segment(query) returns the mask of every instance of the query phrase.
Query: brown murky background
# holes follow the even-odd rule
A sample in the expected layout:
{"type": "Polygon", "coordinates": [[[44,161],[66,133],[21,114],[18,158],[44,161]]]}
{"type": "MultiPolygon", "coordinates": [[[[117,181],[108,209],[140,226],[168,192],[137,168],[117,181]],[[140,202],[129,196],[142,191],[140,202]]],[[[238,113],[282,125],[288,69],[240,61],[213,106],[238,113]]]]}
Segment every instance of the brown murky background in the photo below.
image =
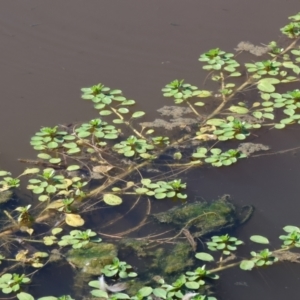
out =
{"type": "MultiPolygon", "coordinates": [[[[89,120],[98,116],[91,106],[80,99],[80,88],[100,82],[113,88],[120,88],[128,98],[137,100],[139,107],[147,112],[147,120],[152,120],[156,115],[156,109],[172,101],[164,98],[160,91],[165,84],[175,79],[183,79],[201,87],[206,74],[197,60],[200,54],[213,47],[219,47],[230,52],[242,39],[257,44],[279,39],[280,33],[279,28],[288,22],[287,17],[298,12],[300,8],[299,0],[200,0],[196,1],[162,0],[140,1],[136,0],[116,1],[75,0],[55,1],[21,1],[1,0],[0,5],[0,85],[1,89],[0,112],[0,165],[2,169],[12,170],[17,174],[24,167],[17,162],[17,158],[34,158],[35,154],[29,144],[30,137],[42,126],[53,126],[57,124],[89,120]]],[[[254,217],[237,232],[244,239],[253,234],[267,235],[272,241],[271,248],[278,246],[277,237],[281,232],[281,227],[288,224],[299,225],[300,197],[300,187],[299,182],[300,166],[299,151],[283,155],[267,156],[243,161],[235,166],[225,169],[193,170],[189,187],[208,200],[226,193],[231,194],[235,203],[242,205],[251,203],[257,208],[254,217]]],[[[225,272],[222,279],[217,284],[220,299],[279,299],[283,298],[298,299],[300,268],[291,264],[282,264],[265,271],[243,272],[237,269],[225,272]]],[[[271,132],[260,137],[257,141],[271,145],[275,151],[299,146],[299,126],[288,130],[271,132]]]]}

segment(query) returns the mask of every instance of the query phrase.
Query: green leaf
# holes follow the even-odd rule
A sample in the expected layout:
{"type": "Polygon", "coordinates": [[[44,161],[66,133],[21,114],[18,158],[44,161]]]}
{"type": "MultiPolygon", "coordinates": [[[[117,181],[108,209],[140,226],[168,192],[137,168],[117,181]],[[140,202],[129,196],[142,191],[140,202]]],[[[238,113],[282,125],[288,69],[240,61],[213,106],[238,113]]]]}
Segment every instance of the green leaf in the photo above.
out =
{"type": "Polygon", "coordinates": [[[251,260],[243,260],[240,264],[240,268],[243,270],[252,270],[255,265],[255,263],[251,260]]]}
{"type": "Polygon", "coordinates": [[[101,110],[99,113],[100,115],[105,116],[112,114],[113,113],[109,110],[101,110]]]}
{"type": "Polygon", "coordinates": [[[30,169],[26,169],[20,176],[22,175],[35,174],[39,172],[41,170],[38,168],[28,168],[30,169]]]}
{"type": "Polygon", "coordinates": [[[103,291],[98,289],[99,290],[92,290],[91,293],[93,296],[100,298],[106,298],[107,300],[108,296],[107,292],[103,291]]]}
{"type": "Polygon", "coordinates": [[[207,253],[203,252],[200,252],[195,255],[196,258],[204,261],[208,261],[209,262],[214,261],[214,260],[213,256],[207,253]]]}
{"type": "Polygon", "coordinates": [[[132,118],[139,118],[145,115],[145,112],[141,111],[138,111],[132,114],[132,118]]]}
{"type": "Polygon", "coordinates": [[[197,102],[193,104],[196,106],[202,106],[206,105],[202,102],[197,102]]]}
{"type": "Polygon", "coordinates": [[[54,149],[58,147],[58,143],[53,141],[53,142],[48,143],[47,146],[49,149],[54,149]]]}
{"type": "Polygon", "coordinates": [[[286,225],[283,229],[284,231],[290,233],[295,232],[299,232],[300,234],[300,228],[295,226],[289,225],[287,227],[286,225]]]}
{"type": "Polygon", "coordinates": [[[138,294],[142,296],[143,297],[147,297],[151,294],[153,289],[150,287],[145,287],[141,288],[138,292],[138,294]]]}
{"type": "Polygon", "coordinates": [[[122,203],[122,199],[118,196],[113,194],[105,194],[103,197],[104,202],[109,205],[113,206],[120,205],[122,203]]]}
{"type": "Polygon", "coordinates": [[[43,202],[48,200],[49,199],[48,195],[40,195],[38,198],[39,201],[43,202]]]}
{"type": "Polygon", "coordinates": [[[129,111],[129,109],[125,108],[121,107],[123,108],[119,108],[118,111],[119,113],[124,114],[128,113],[129,111]]]}
{"type": "Polygon", "coordinates": [[[167,297],[167,291],[165,289],[161,288],[156,288],[153,290],[153,294],[157,297],[162,299],[166,299],[167,297]]]}
{"type": "Polygon", "coordinates": [[[235,72],[233,73],[232,73],[228,76],[233,77],[238,77],[242,75],[240,72],[235,72]]]}
{"type": "Polygon", "coordinates": [[[91,281],[87,284],[90,286],[95,288],[99,288],[99,284],[100,286],[99,281],[100,280],[95,280],[91,281]]]}
{"type": "Polygon", "coordinates": [[[274,128],[275,127],[277,129],[281,129],[285,128],[285,124],[275,124],[274,128]]]}
{"type": "Polygon", "coordinates": [[[222,119],[209,119],[206,123],[206,124],[211,125],[218,126],[225,123],[226,122],[222,119]]]}
{"type": "Polygon", "coordinates": [[[36,156],[42,159],[46,159],[45,160],[51,159],[51,155],[44,153],[40,153],[36,156]]]}
{"type": "Polygon", "coordinates": [[[188,289],[192,289],[196,290],[200,288],[200,286],[198,282],[186,282],[185,285],[188,289]]]}
{"type": "Polygon", "coordinates": [[[75,154],[81,152],[80,148],[73,148],[71,149],[70,149],[66,152],[69,154],[75,154]]]}
{"type": "Polygon", "coordinates": [[[67,171],[73,171],[81,169],[80,168],[80,166],[78,165],[71,165],[67,167],[67,171]]]}
{"type": "Polygon", "coordinates": [[[265,118],[273,120],[274,118],[274,114],[268,113],[264,113],[263,116],[265,118]]]}
{"type": "Polygon", "coordinates": [[[253,116],[258,119],[262,118],[262,112],[258,111],[256,111],[252,113],[253,116]]]}
{"type": "Polygon", "coordinates": [[[10,175],[12,174],[6,171],[1,170],[0,172],[0,176],[5,176],[10,175]]]}
{"type": "MultiPolygon", "coordinates": [[[[17,294],[17,298],[20,300],[34,300],[33,296],[29,294],[24,292],[21,292],[17,294]]],[[[55,297],[52,298],[56,299],[55,297]]]]}
{"type": "Polygon", "coordinates": [[[235,113],[242,114],[246,114],[250,111],[245,107],[236,106],[232,106],[228,109],[231,111],[235,113]]]}
{"type": "Polygon", "coordinates": [[[44,189],[43,187],[38,187],[36,188],[35,188],[31,191],[35,194],[39,194],[43,193],[44,189]]]}
{"type": "Polygon", "coordinates": [[[269,240],[265,237],[258,235],[252,235],[250,238],[250,240],[256,243],[263,244],[269,244],[269,240]]]}
{"type": "Polygon", "coordinates": [[[61,158],[52,158],[48,161],[53,164],[57,164],[61,162],[61,158]]]}
{"type": "Polygon", "coordinates": [[[144,194],[148,192],[149,190],[146,188],[138,188],[134,191],[138,194],[144,194]]]}
{"type": "Polygon", "coordinates": [[[166,193],[157,193],[156,195],[155,193],[155,198],[159,200],[162,199],[166,198],[166,193]]]}

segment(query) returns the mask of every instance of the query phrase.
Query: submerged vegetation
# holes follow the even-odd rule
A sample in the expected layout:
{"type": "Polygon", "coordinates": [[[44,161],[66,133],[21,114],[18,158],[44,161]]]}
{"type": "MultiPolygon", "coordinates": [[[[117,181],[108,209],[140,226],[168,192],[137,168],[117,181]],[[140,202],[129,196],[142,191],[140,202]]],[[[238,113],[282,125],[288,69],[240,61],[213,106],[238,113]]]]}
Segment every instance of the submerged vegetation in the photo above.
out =
{"type": "MultiPolygon", "coordinates": [[[[100,83],[82,90],[82,99],[91,102],[100,117],[85,123],[41,128],[31,139],[30,143],[37,152],[37,160],[25,162],[36,165],[16,177],[6,170],[0,170],[0,194],[2,219],[8,219],[9,225],[1,227],[0,236],[3,242],[0,259],[3,267],[0,274],[0,288],[5,297],[29,300],[33,299],[31,285],[35,283],[33,275],[45,266],[63,260],[79,275],[88,275],[77,279],[83,286],[75,288],[72,296],[45,296],[37,299],[44,300],[82,298],[81,293],[91,294],[93,298],[142,300],[148,299],[216,300],[210,287],[220,278],[217,273],[225,269],[238,266],[244,270],[269,266],[281,260],[287,260],[289,253],[292,261],[298,260],[289,249],[300,247],[300,228],[291,225],[284,227],[285,235],[281,235],[282,248],[271,252],[268,248],[258,251],[251,251],[248,258],[240,260],[236,253],[243,242],[223,231],[247,220],[253,211],[250,205],[246,215],[238,215],[235,207],[226,197],[210,203],[195,201],[189,198],[188,183],[179,175],[190,168],[217,167],[227,167],[251,156],[252,150],[243,153],[240,142],[256,136],[262,128],[281,129],[294,124],[300,124],[300,90],[292,88],[294,82],[299,82],[300,66],[300,13],[290,17],[291,22],[280,30],[287,37],[281,46],[272,40],[265,51],[267,59],[242,65],[237,60],[237,55],[214,48],[201,55],[199,59],[211,80],[216,84],[216,91],[203,90],[182,80],[174,80],[162,89],[164,96],[173,100],[176,106],[168,106],[160,113],[174,119],[137,123],[147,113],[134,110],[135,101],[124,96],[121,90],[109,88],[100,83]],[[145,217],[135,219],[136,223],[118,233],[112,233],[115,224],[123,220],[141,204],[145,212],[145,217]],[[138,272],[137,267],[122,260],[122,255],[129,251],[131,256],[146,257],[149,265],[145,271],[138,272]],[[153,201],[157,204],[167,199],[178,200],[179,205],[167,211],[153,214],[151,209],[153,201]],[[17,207],[9,200],[20,197],[19,187],[24,183],[31,196],[32,203],[17,207]],[[141,235],[142,229],[150,222],[155,222],[156,233],[141,235]],[[12,257],[9,246],[20,241],[20,250],[12,257]],[[250,90],[257,89],[257,96],[248,100],[243,97],[250,90]],[[197,244],[200,237],[208,238],[205,245],[197,244]],[[165,246],[172,247],[173,251],[165,252],[165,246]]],[[[268,238],[258,235],[252,235],[250,241],[265,245],[269,244],[268,238]]],[[[261,150],[266,149],[259,144],[253,144],[253,149],[261,150]]],[[[240,45],[238,54],[245,49],[245,45],[240,45]]]]}

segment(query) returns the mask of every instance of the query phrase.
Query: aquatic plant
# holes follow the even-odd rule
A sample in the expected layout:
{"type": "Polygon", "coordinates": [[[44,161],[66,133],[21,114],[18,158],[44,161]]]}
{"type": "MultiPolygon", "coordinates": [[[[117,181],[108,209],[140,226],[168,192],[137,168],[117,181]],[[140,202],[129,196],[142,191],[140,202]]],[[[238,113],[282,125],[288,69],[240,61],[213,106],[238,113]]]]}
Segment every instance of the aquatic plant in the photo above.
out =
{"type": "MultiPolygon", "coordinates": [[[[226,52],[219,48],[211,49],[200,55],[199,61],[203,63],[203,69],[210,71],[208,77],[218,86],[216,91],[203,90],[181,79],[175,79],[162,89],[163,97],[172,98],[180,110],[183,106],[193,121],[188,124],[186,119],[173,115],[179,130],[161,133],[154,125],[147,130],[144,123],[138,124],[138,119],[146,117],[146,112],[135,109],[135,100],[127,99],[119,89],[112,89],[101,83],[81,89],[83,99],[91,102],[100,116],[82,124],[59,125],[51,127],[42,127],[31,139],[30,143],[37,152],[37,160],[24,162],[35,164],[36,168],[28,168],[16,178],[8,171],[0,170],[0,192],[15,191],[27,177],[27,188],[32,194],[32,203],[3,211],[12,224],[0,229],[0,236],[6,237],[22,229],[23,235],[16,233],[16,240],[43,246],[70,247],[84,251],[89,244],[102,242],[93,229],[71,230],[64,224],[74,227],[82,227],[94,209],[101,209],[98,218],[107,217],[102,209],[129,203],[128,196],[137,198],[127,212],[133,211],[138,202],[145,200],[145,217],[135,226],[118,234],[100,232],[104,237],[119,238],[136,231],[147,223],[153,201],[171,199],[188,200],[188,185],[180,176],[182,169],[201,168],[205,165],[215,167],[227,167],[248,156],[239,149],[239,142],[256,136],[261,128],[282,129],[293,124],[300,124],[300,90],[285,88],[286,84],[299,81],[300,68],[299,63],[300,13],[290,17],[291,22],[282,28],[281,32],[290,40],[286,47],[282,47],[273,41],[268,44],[268,57],[264,60],[243,64],[238,63],[236,54],[226,52]],[[246,101],[239,97],[240,92],[246,94],[249,88],[256,88],[260,99],[246,101]],[[54,227],[46,233],[34,224],[47,221],[54,227]],[[219,103],[211,110],[212,104],[203,109],[212,98],[219,103]],[[156,172],[160,175],[148,179],[150,172],[156,172]],[[242,83],[234,82],[236,77],[243,79],[242,83]],[[68,232],[59,238],[63,230],[68,232]],[[27,231],[29,238],[23,238],[27,231]],[[34,205],[37,198],[38,205],[34,205]]],[[[207,264],[186,271],[170,284],[161,278],[154,287],[146,285],[140,288],[133,294],[121,293],[117,286],[106,284],[104,275],[113,282],[137,276],[132,266],[117,258],[103,267],[101,279],[89,281],[93,296],[109,299],[131,299],[136,300],[149,299],[153,296],[163,299],[185,299],[214,300],[214,296],[208,295],[206,287],[219,277],[216,273],[227,268],[239,265],[241,269],[249,271],[255,268],[267,267],[281,260],[278,256],[284,251],[288,253],[291,248],[300,248],[300,228],[293,226],[286,226],[280,238],[283,242],[282,248],[271,252],[268,248],[257,251],[251,251],[248,258],[241,261],[234,256],[243,242],[226,234],[214,236],[207,243],[209,252],[198,252],[194,256],[207,264]],[[214,259],[219,249],[221,257],[214,259]]],[[[189,228],[197,225],[196,221],[204,217],[208,219],[216,212],[206,212],[188,220],[173,237],[157,239],[160,234],[142,238],[151,246],[161,243],[175,242],[183,234],[194,251],[198,249],[195,240],[201,233],[190,233],[189,228]]],[[[51,254],[44,251],[22,250],[12,259],[4,250],[0,257],[0,262],[21,264],[39,269],[51,261],[51,254]]],[[[20,300],[35,299],[20,288],[30,282],[30,275],[2,272],[0,276],[0,287],[3,293],[13,293],[20,300]]],[[[268,238],[258,235],[250,236],[250,241],[261,244],[269,244],[268,238]]],[[[104,224],[103,228],[111,226],[127,214],[121,216],[117,213],[104,224]]],[[[47,296],[39,299],[72,299],[68,296],[55,297],[47,296]]]]}

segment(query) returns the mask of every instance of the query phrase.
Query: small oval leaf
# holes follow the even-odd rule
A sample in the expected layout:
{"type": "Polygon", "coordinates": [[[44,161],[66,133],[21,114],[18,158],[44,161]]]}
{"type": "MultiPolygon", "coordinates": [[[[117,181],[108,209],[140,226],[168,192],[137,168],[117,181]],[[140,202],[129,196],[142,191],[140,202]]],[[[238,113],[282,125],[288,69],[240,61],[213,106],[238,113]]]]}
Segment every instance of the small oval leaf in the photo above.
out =
{"type": "Polygon", "coordinates": [[[254,235],[250,237],[250,240],[256,243],[263,244],[269,244],[269,240],[265,237],[258,235],[254,235]]]}
{"type": "Polygon", "coordinates": [[[105,194],[103,197],[104,202],[109,205],[113,206],[120,205],[122,203],[122,199],[118,196],[113,194],[105,194]]]}
{"type": "Polygon", "coordinates": [[[214,261],[214,260],[213,256],[207,253],[204,252],[200,252],[198,253],[194,256],[198,259],[205,261],[210,261],[208,262],[214,261]]]}

